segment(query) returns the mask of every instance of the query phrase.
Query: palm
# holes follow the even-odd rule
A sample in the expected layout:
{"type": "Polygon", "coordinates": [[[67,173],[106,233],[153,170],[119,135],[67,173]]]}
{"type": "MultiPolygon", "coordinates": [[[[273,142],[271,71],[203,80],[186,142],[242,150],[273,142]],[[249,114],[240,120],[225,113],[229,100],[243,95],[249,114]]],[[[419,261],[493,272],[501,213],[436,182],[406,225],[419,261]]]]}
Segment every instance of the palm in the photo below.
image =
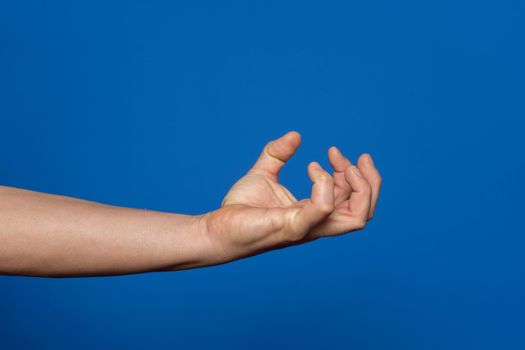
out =
{"type": "Polygon", "coordinates": [[[238,204],[242,204],[255,207],[266,208],[287,208],[297,203],[297,199],[283,186],[276,181],[268,177],[261,174],[251,174],[249,173],[235,183],[223,200],[223,205],[238,204]]]}
{"type": "Polygon", "coordinates": [[[274,239],[285,226],[286,221],[291,217],[293,208],[299,208],[297,199],[283,186],[276,181],[262,174],[249,172],[235,183],[223,199],[219,217],[220,222],[215,225],[214,233],[223,241],[231,242],[240,246],[248,245],[264,247],[274,245],[274,239]]]}
{"type": "MultiPolygon", "coordinates": [[[[310,198],[298,201],[294,195],[285,187],[272,178],[261,174],[251,174],[249,173],[237,181],[224,198],[222,205],[225,206],[236,204],[243,205],[249,207],[263,209],[263,210],[251,212],[259,217],[267,215],[286,215],[303,207],[306,203],[310,202],[310,198]],[[269,208],[278,209],[283,209],[268,211],[269,208]]],[[[345,233],[345,230],[336,230],[348,217],[351,213],[349,209],[349,200],[342,197],[346,189],[335,184],[334,189],[335,198],[337,198],[334,209],[327,218],[321,222],[310,236],[325,236],[345,233]]],[[[345,175],[335,173],[334,177],[345,175]]],[[[270,220],[275,220],[275,218],[267,218],[270,220]]]]}

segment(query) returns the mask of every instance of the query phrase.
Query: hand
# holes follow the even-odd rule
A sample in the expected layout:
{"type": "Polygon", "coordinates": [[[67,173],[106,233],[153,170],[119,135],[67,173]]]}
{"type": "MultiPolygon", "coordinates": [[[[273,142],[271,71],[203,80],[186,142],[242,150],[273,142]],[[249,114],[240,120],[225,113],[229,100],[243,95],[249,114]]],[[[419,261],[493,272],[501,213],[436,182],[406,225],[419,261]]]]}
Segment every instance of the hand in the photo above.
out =
{"type": "Polygon", "coordinates": [[[278,248],[310,241],[321,237],[338,235],[363,229],[368,220],[372,219],[378,198],[381,184],[381,178],[370,156],[367,154],[361,155],[355,167],[336,147],[329,148],[328,157],[334,171],[332,176],[316,162],[311,162],[308,166],[308,174],[313,184],[311,197],[298,201],[293,194],[278,182],[278,175],[282,167],[292,156],[302,140],[299,133],[292,131],[266,145],[253,167],[233,185],[221,203],[221,208],[205,215],[207,234],[215,251],[216,264],[278,248]]]}

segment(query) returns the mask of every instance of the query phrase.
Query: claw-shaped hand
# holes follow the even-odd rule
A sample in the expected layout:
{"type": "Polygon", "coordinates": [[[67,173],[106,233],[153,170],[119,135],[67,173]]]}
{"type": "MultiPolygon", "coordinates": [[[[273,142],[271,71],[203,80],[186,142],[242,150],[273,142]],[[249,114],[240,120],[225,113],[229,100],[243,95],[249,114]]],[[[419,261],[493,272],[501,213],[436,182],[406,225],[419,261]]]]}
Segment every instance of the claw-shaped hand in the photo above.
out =
{"type": "Polygon", "coordinates": [[[328,149],[328,158],[334,170],[332,176],[316,162],[311,162],[308,166],[308,174],[313,184],[310,198],[298,201],[287,189],[278,182],[278,176],[282,167],[292,156],[302,140],[299,133],[292,131],[283,136],[267,143],[253,167],[233,185],[223,200],[220,209],[209,213],[205,216],[208,235],[215,249],[218,262],[224,262],[270,250],[313,240],[320,237],[338,235],[362,229],[373,216],[379,194],[381,183],[381,177],[369,154],[362,154],[355,167],[335,146],[328,149]]]}

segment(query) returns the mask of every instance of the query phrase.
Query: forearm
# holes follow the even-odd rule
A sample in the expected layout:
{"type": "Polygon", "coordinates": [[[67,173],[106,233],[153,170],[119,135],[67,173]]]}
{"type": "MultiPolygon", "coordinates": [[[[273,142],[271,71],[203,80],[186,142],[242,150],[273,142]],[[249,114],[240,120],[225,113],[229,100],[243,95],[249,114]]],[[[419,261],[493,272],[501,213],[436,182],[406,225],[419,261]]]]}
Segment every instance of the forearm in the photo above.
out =
{"type": "Polygon", "coordinates": [[[83,200],[0,186],[0,273],[6,274],[42,276],[84,276],[124,274],[154,271],[184,269],[212,264],[212,247],[207,235],[205,224],[201,216],[193,216],[111,206],[83,200]]]}

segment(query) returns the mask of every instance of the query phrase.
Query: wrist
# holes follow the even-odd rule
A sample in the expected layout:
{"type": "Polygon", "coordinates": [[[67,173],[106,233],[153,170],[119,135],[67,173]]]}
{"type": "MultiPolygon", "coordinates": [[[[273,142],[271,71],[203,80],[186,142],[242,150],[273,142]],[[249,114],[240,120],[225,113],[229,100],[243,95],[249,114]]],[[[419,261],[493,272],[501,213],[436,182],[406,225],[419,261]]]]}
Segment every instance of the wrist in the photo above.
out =
{"type": "Polygon", "coordinates": [[[230,240],[231,226],[228,222],[232,215],[230,211],[223,207],[202,214],[193,216],[193,235],[198,242],[199,250],[199,257],[198,266],[208,266],[221,264],[241,258],[247,255],[245,252],[245,247],[236,245],[230,240]]]}
{"type": "Polygon", "coordinates": [[[223,214],[220,208],[219,209],[197,215],[187,215],[173,214],[172,227],[171,232],[173,232],[171,246],[177,248],[173,250],[172,262],[167,270],[180,270],[221,264],[235,259],[226,248],[227,245],[220,241],[219,226],[222,221],[223,214]]]}
{"type": "Polygon", "coordinates": [[[170,214],[172,217],[168,230],[171,237],[169,245],[171,253],[170,266],[165,270],[181,270],[206,266],[210,265],[210,258],[213,254],[213,248],[208,236],[207,223],[207,213],[203,214],[193,215],[170,214]]]}
{"type": "Polygon", "coordinates": [[[198,259],[198,266],[208,266],[221,264],[233,260],[225,242],[222,242],[221,237],[223,237],[222,228],[224,217],[223,209],[219,208],[193,217],[193,222],[192,227],[193,235],[198,243],[199,258],[198,259]]]}

